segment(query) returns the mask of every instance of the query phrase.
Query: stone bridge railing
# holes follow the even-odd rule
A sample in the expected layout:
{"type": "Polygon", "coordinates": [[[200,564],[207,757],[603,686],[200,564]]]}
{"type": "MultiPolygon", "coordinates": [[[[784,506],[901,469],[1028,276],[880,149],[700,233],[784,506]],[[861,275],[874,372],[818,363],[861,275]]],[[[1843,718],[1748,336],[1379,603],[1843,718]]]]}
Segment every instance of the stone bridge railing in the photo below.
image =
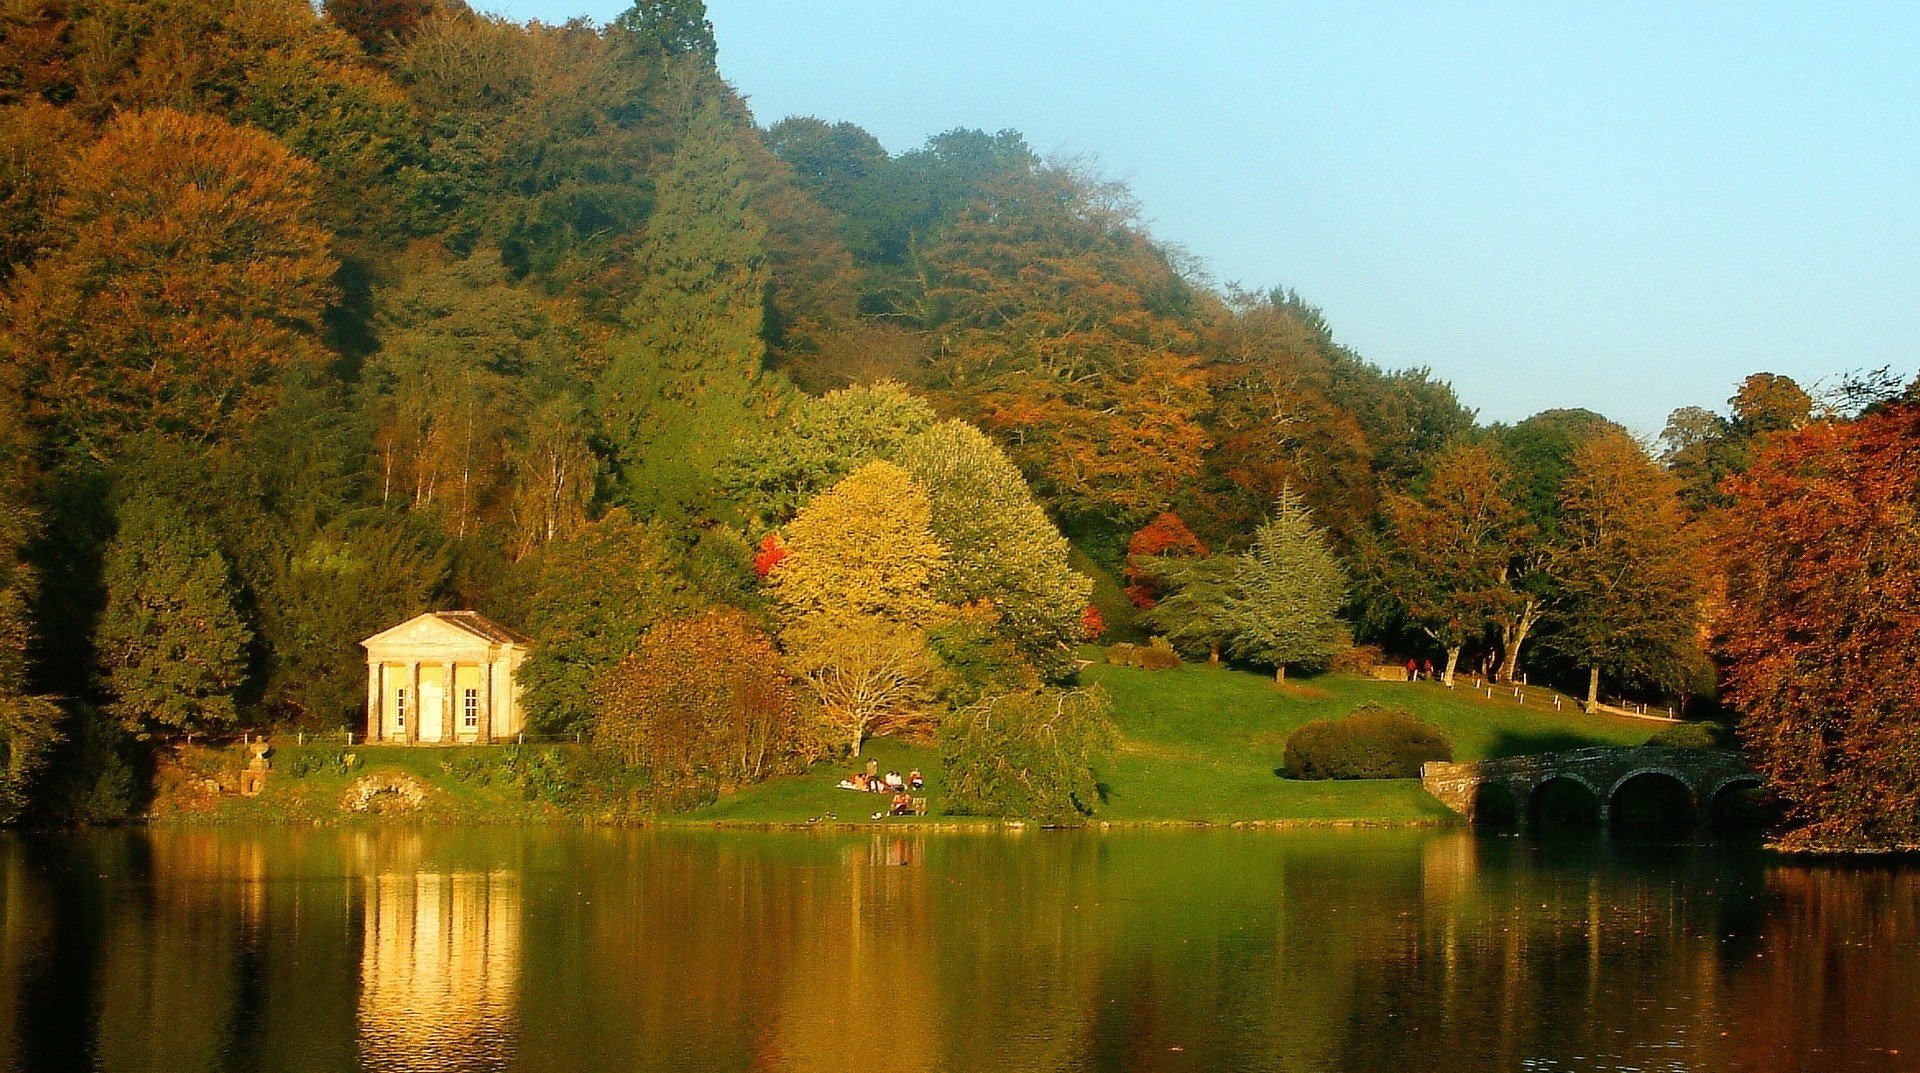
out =
{"type": "Polygon", "coordinates": [[[1557,780],[1570,780],[1592,794],[1602,824],[1611,818],[1617,796],[1627,784],[1641,777],[1670,779],[1686,789],[1701,824],[1710,822],[1721,794],[1736,786],[1758,786],[1762,779],[1736,752],[1644,746],[1640,747],[1594,747],[1551,753],[1468,762],[1429,762],[1422,767],[1422,785],[1445,805],[1474,822],[1483,822],[1503,805],[1518,823],[1527,823],[1536,815],[1539,791],[1557,780]]]}

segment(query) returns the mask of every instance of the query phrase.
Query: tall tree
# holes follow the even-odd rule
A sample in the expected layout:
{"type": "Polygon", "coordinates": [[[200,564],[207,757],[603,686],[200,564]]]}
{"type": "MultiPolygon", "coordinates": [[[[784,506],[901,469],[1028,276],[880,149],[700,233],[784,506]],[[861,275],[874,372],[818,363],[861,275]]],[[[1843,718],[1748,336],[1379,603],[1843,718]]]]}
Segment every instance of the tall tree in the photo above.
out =
{"type": "Polygon", "coordinates": [[[751,205],[752,186],[740,140],[750,135],[716,96],[695,103],[671,166],[660,180],[659,193],[639,255],[640,289],[625,312],[626,334],[612,345],[610,361],[599,379],[597,409],[614,446],[623,496],[644,513],[678,513],[709,499],[719,458],[752,426],[765,353],[763,334],[767,284],[764,225],[751,205]]]}
{"type": "MultiPolygon", "coordinates": [[[[1391,494],[1385,506],[1386,545],[1378,579],[1409,622],[1443,648],[1446,656],[1443,680],[1450,685],[1462,648],[1494,626],[1504,625],[1526,596],[1511,585],[1513,569],[1531,537],[1531,530],[1508,495],[1512,476],[1498,449],[1489,444],[1454,443],[1434,458],[1424,486],[1416,493],[1391,494]]],[[[1520,638],[1510,638],[1508,647],[1517,651],[1520,638]]]]}
{"type": "Polygon", "coordinates": [[[1913,683],[1920,660],[1920,405],[1896,406],[1853,423],[1817,423],[1783,436],[1762,449],[1750,471],[1730,482],[1734,500],[1719,548],[1728,575],[1727,600],[1716,624],[1727,661],[1727,697],[1742,712],[1741,737],[1790,810],[1798,843],[1819,849],[1920,845],[1920,698],[1913,683]]]}
{"type": "Polygon", "coordinates": [[[333,285],[327,235],[311,222],[312,169],[267,135],[212,119],[163,110],[120,115],[69,168],[55,223],[60,245],[17,276],[3,307],[10,328],[0,337],[0,359],[28,370],[32,417],[49,429],[54,445],[101,456],[129,432],[151,429],[201,442],[230,432],[268,408],[280,372],[319,357],[314,336],[333,285]]]}
{"type": "Polygon", "coordinates": [[[231,568],[211,534],[189,520],[175,505],[155,498],[138,498],[118,510],[118,528],[102,572],[107,598],[97,638],[102,687],[109,698],[108,709],[126,728],[140,732],[160,730],[206,731],[231,725],[236,719],[236,694],[244,682],[252,633],[239,614],[231,568]]]}
{"type": "Polygon", "coordinates": [[[792,401],[780,426],[744,438],[720,464],[720,483],[753,523],[768,528],[786,523],[805,503],[865,462],[893,457],[903,442],[934,424],[934,410],[923,400],[895,382],[886,381],[874,385],[849,387],[818,396],[801,396],[792,401]]]}
{"type": "Polygon", "coordinates": [[[1551,646],[1589,670],[1586,706],[1595,709],[1602,670],[1677,690],[1685,684],[1683,669],[1701,641],[1701,566],[1675,480],[1654,463],[1636,441],[1623,433],[1605,432],[1575,448],[1571,470],[1561,493],[1560,541],[1552,551],[1550,568],[1560,594],[1551,646]]]}
{"type": "Polygon", "coordinates": [[[1162,595],[1142,618],[1145,623],[1184,653],[1205,652],[1210,663],[1218,663],[1222,649],[1232,641],[1236,625],[1228,613],[1229,601],[1244,562],[1233,554],[1195,557],[1154,558],[1147,563],[1144,575],[1162,595]]]}
{"type": "Polygon", "coordinates": [[[1325,667],[1346,643],[1347,633],[1337,614],[1346,592],[1346,577],[1330,549],[1325,532],[1313,524],[1310,511],[1292,490],[1284,488],[1273,515],[1255,531],[1253,542],[1241,556],[1223,610],[1231,629],[1228,648],[1236,657],[1274,666],[1276,682],[1283,680],[1287,666],[1325,667]]]}
{"type": "MultiPolygon", "coordinates": [[[[35,530],[35,520],[6,474],[0,472],[0,824],[16,820],[28,803],[28,790],[58,739],[59,708],[49,699],[34,694],[29,675],[29,652],[32,640],[31,609],[38,595],[35,573],[25,554],[26,545],[35,530]]],[[[0,410],[0,422],[8,417],[0,410]]]]}
{"type": "Polygon", "coordinates": [[[1032,493],[1017,467],[988,437],[964,422],[945,421],[905,442],[897,461],[928,492],[931,533],[947,549],[943,567],[935,579],[934,594],[943,604],[989,606],[997,619],[996,627],[1044,676],[1065,677],[1074,668],[1074,647],[1084,634],[1081,618],[1092,594],[1092,581],[1068,566],[1068,545],[1032,493]]]}

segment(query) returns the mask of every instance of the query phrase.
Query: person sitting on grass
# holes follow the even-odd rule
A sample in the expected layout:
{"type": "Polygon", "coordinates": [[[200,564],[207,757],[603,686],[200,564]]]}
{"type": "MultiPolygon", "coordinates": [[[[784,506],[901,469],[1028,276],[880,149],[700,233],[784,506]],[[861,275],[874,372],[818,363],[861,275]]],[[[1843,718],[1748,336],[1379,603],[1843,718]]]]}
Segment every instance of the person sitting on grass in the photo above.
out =
{"type": "Polygon", "coordinates": [[[863,774],[857,772],[849,778],[841,780],[838,784],[838,788],[857,791],[864,791],[868,790],[867,779],[863,774]]]}
{"type": "Polygon", "coordinates": [[[925,780],[922,774],[918,769],[913,769],[907,777],[907,785],[909,789],[917,791],[923,789],[925,784],[925,780]]]}
{"type": "Polygon", "coordinates": [[[902,816],[911,814],[913,810],[913,800],[911,796],[903,791],[893,796],[891,804],[891,814],[897,816],[902,816]]]}
{"type": "Polygon", "coordinates": [[[905,782],[901,775],[896,771],[888,771],[884,778],[885,785],[889,790],[898,791],[905,788],[905,782]]]}

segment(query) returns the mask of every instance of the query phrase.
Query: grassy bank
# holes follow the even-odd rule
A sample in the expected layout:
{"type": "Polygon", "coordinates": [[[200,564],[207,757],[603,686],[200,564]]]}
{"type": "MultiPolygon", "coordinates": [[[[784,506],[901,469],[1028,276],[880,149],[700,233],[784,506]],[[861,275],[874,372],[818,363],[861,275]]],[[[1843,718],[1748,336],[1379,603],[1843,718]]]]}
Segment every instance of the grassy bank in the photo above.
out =
{"type": "MultiPolygon", "coordinates": [[[[1391,683],[1330,676],[1277,685],[1261,674],[1195,665],[1159,672],[1095,665],[1083,671],[1083,680],[1109,691],[1122,737],[1121,749],[1100,776],[1105,797],[1096,819],[1127,823],[1178,822],[1446,822],[1452,815],[1413,781],[1301,782],[1278,778],[1287,734],[1306,722],[1338,716],[1368,701],[1402,706],[1447,730],[1460,760],[1543,752],[1596,744],[1639,744],[1653,731],[1647,722],[1612,716],[1518,709],[1510,703],[1428,683],[1391,683]]],[[[376,746],[345,750],[336,745],[278,749],[265,792],[254,798],[194,793],[193,781],[213,774],[177,776],[156,807],[156,818],[232,822],[312,822],[403,814],[434,822],[525,823],[608,819],[605,802],[570,785],[578,746],[412,749],[376,746]],[[367,812],[346,811],[341,803],[366,778],[412,781],[425,795],[418,807],[376,795],[367,812]]],[[[796,824],[814,822],[868,822],[885,799],[835,788],[857,765],[845,760],[818,764],[807,774],[775,778],[666,821],[681,824],[796,824]]],[[[884,770],[921,770],[928,778],[929,817],[887,823],[950,823],[940,812],[944,789],[938,753],[930,747],[883,739],[869,742],[866,755],[884,770]]],[[[237,775],[238,754],[221,754],[237,775]]]]}

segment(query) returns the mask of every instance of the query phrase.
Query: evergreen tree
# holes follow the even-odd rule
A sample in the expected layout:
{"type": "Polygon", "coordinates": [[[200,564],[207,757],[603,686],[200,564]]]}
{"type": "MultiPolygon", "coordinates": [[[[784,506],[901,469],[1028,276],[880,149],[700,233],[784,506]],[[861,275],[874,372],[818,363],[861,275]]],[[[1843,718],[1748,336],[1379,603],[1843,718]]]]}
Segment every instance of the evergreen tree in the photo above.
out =
{"type": "Polygon", "coordinates": [[[643,514],[678,514],[708,502],[718,461],[754,424],[754,403],[766,401],[759,381],[766,350],[762,334],[768,282],[765,264],[765,228],[750,205],[752,186],[740,140],[748,135],[719,98],[711,95],[695,104],[672,164],[664,176],[639,256],[640,290],[625,312],[625,336],[613,343],[612,356],[598,383],[597,408],[616,453],[622,493],[643,514]]]}
{"type": "Polygon", "coordinates": [[[231,568],[209,532],[190,521],[173,503],[146,496],[126,503],[118,512],[118,528],[102,571],[107,600],[95,641],[102,686],[109,698],[108,711],[131,731],[170,730],[203,731],[230,725],[236,720],[235,695],[244,682],[252,633],[238,612],[231,568]]]}
{"type": "Polygon", "coordinates": [[[1238,558],[1237,568],[1222,611],[1229,628],[1229,651],[1238,658],[1274,665],[1276,681],[1283,680],[1286,666],[1325,667],[1346,643],[1346,630],[1336,614],[1345,594],[1345,576],[1329,547],[1325,533],[1312,523],[1311,515],[1298,495],[1284,488],[1273,516],[1256,530],[1252,544],[1238,558]]]}
{"type": "Polygon", "coordinates": [[[1154,557],[1143,560],[1145,577],[1162,595],[1142,616],[1142,621],[1183,653],[1205,652],[1210,663],[1218,663],[1221,651],[1234,637],[1234,622],[1227,615],[1229,597],[1244,562],[1239,556],[1218,555],[1197,557],[1154,557]]]}

